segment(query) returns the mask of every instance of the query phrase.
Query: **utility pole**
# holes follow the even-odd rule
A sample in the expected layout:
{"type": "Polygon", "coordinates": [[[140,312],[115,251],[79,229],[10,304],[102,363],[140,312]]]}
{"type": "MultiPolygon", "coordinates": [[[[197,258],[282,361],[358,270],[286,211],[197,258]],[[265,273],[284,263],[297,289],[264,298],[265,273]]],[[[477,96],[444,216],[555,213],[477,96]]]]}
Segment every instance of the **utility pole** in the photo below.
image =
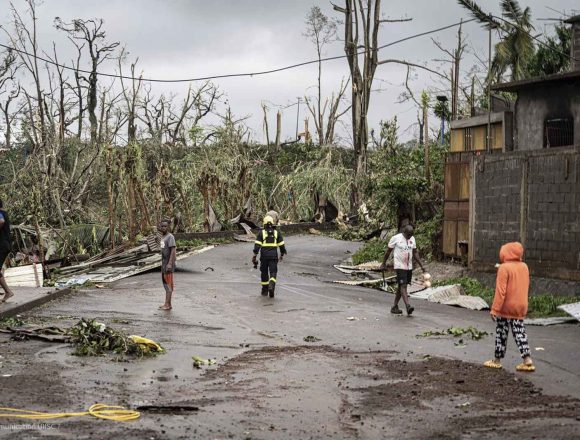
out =
{"type": "MultiPolygon", "coordinates": [[[[440,144],[443,145],[444,143],[445,126],[446,108],[446,103],[448,100],[447,96],[443,95],[440,95],[435,98],[439,101],[440,104],[442,113],[441,122],[440,144]]],[[[454,93],[453,88],[452,89],[452,93],[454,93]]]]}
{"type": "Polygon", "coordinates": [[[486,143],[486,151],[489,153],[491,150],[491,78],[491,63],[492,41],[492,33],[493,27],[492,22],[492,16],[490,13],[489,18],[490,18],[489,23],[488,52],[488,70],[487,93],[488,113],[488,117],[486,143]]]}
{"type": "Polygon", "coordinates": [[[296,139],[298,139],[299,121],[299,115],[301,98],[299,96],[297,99],[297,110],[296,127],[296,139]]]}

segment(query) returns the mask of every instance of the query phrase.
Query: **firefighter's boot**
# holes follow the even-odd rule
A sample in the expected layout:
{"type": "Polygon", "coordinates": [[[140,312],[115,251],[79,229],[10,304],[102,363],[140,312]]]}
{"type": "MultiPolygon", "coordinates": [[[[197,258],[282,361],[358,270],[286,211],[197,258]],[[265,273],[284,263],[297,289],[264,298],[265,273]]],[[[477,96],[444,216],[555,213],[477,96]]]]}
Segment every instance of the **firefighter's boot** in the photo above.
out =
{"type": "Polygon", "coordinates": [[[270,298],[274,298],[275,294],[275,286],[276,282],[274,280],[270,280],[268,288],[268,293],[270,298]]]}

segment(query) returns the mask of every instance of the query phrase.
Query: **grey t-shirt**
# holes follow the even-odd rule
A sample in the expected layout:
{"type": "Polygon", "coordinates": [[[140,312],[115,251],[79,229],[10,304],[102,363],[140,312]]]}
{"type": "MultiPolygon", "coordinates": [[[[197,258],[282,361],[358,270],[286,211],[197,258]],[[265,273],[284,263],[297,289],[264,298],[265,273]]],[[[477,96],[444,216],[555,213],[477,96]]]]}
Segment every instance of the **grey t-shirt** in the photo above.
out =
{"type": "MultiPolygon", "coordinates": [[[[167,235],[161,237],[160,245],[162,258],[162,271],[165,272],[171,256],[171,248],[176,247],[175,237],[170,233],[165,234],[167,235]]],[[[171,271],[173,272],[176,268],[174,266],[171,271]]]]}

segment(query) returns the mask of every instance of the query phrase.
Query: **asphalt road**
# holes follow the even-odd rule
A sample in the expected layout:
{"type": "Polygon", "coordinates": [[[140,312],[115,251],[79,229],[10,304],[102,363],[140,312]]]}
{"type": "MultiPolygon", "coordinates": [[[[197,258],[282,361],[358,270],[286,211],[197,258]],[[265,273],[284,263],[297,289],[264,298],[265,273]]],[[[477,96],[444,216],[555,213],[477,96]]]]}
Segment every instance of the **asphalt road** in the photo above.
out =
{"type": "Polygon", "coordinates": [[[20,439],[37,438],[234,439],[508,438],[572,438],[580,427],[578,348],[580,325],[527,328],[538,372],[527,375],[513,372],[519,360],[513,339],[509,342],[504,371],[485,370],[480,364],[493,355],[493,336],[478,341],[464,340],[464,345],[451,338],[416,338],[419,333],[456,326],[473,326],[493,333],[494,325],[487,313],[416,301],[413,317],[397,317],[389,314],[392,296],[376,290],[338,285],[329,282],[345,277],[331,267],[345,259],[359,245],[316,236],[295,236],[286,238],[289,255],[279,267],[277,298],[271,299],[260,296],[259,271],[251,269],[251,244],[229,244],[181,262],[175,277],[176,289],[171,313],[157,310],[164,298],[158,271],[123,280],[106,289],[88,288],[27,313],[30,321],[62,326],[73,325],[80,317],[93,318],[124,331],[153,339],[165,347],[168,353],[152,358],[116,363],[111,357],[85,358],[70,356],[71,346],[34,341],[11,341],[8,335],[0,334],[0,387],[4,406],[54,412],[82,411],[97,402],[144,408],[138,422],[120,423],[84,418],[44,421],[50,425],[25,427],[26,420],[0,419],[0,438],[20,439]],[[215,367],[193,368],[192,355],[217,359],[215,367]],[[304,342],[306,336],[314,336],[319,342],[304,342]]]}

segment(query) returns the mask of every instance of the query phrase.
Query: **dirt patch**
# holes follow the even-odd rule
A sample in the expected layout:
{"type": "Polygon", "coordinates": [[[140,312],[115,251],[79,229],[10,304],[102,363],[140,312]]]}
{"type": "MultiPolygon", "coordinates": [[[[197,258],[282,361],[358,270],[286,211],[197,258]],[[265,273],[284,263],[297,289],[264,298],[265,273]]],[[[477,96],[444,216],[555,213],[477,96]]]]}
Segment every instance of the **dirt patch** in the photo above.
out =
{"type": "MultiPolygon", "coordinates": [[[[172,379],[173,371],[167,368],[145,367],[143,363],[131,364],[130,369],[136,371],[133,383],[126,383],[129,372],[121,366],[100,358],[85,366],[74,364],[81,369],[85,379],[73,380],[62,374],[62,364],[43,361],[38,357],[25,367],[25,373],[3,379],[6,406],[56,411],[73,411],[85,406],[95,397],[128,406],[140,406],[144,416],[138,425],[107,424],[100,438],[160,438],[171,432],[170,438],[195,438],[310,439],[438,438],[447,439],[541,438],[564,439],[573,438],[579,427],[580,401],[569,398],[545,395],[522,374],[486,369],[480,365],[434,357],[402,359],[400,354],[392,351],[355,351],[322,345],[260,347],[246,351],[214,367],[208,367],[195,381],[172,379]],[[147,400],[131,404],[141,390],[149,389],[147,400]],[[170,378],[159,386],[151,385],[158,377],[170,378]],[[103,377],[104,370],[118,372],[103,377]]],[[[76,420],[56,421],[60,438],[75,438],[79,432],[90,435],[103,425],[97,421],[76,420]]],[[[19,366],[18,358],[25,347],[38,352],[43,343],[29,341],[25,345],[11,344],[11,355],[5,357],[4,366],[8,371],[19,366]]]]}
{"type": "MultiPolygon", "coordinates": [[[[516,420],[532,420],[540,418],[544,419],[544,425],[560,425],[563,419],[575,423],[580,413],[580,401],[565,397],[546,395],[524,377],[510,373],[504,370],[491,370],[475,364],[440,358],[428,358],[424,361],[412,362],[394,359],[384,359],[373,362],[373,380],[388,378],[389,383],[382,383],[375,386],[360,387],[351,390],[359,394],[359,400],[355,404],[362,413],[371,417],[382,415],[390,411],[396,412],[402,407],[411,408],[415,414],[420,414],[422,409],[427,414],[438,408],[446,411],[451,417],[446,428],[435,433],[442,438],[461,438],[460,433],[467,429],[474,430],[508,430],[516,420]]],[[[569,433],[560,438],[566,438],[569,433]]]]}
{"type": "Polygon", "coordinates": [[[529,381],[502,370],[497,371],[485,368],[480,365],[448,359],[430,357],[423,361],[413,362],[398,359],[377,360],[372,363],[374,367],[372,379],[387,377],[391,382],[373,387],[366,387],[355,390],[364,394],[363,406],[369,411],[378,407],[383,409],[385,399],[394,402],[399,406],[425,407],[424,403],[442,397],[470,397],[481,408],[498,408],[499,401],[504,409],[516,407],[531,395],[534,405],[548,405],[556,402],[565,403],[579,402],[560,397],[545,396],[529,381]]]}
{"type": "MultiPolygon", "coordinates": [[[[354,352],[326,346],[293,346],[289,347],[272,347],[248,351],[207,372],[202,379],[213,392],[227,393],[226,402],[234,400],[252,402],[258,407],[266,406],[263,397],[279,393],[298,396],[300,401],[306,401],[311,391],[322,384],[328,402],[335,398],[339,403],[335,411],[343,435],[350,437],[381,435],[387,433],[404,435],[408,438],[461,438],[468,432],[480,435],[489,434],[508,435],[518,421],[526,422],[520,430],[534,435],[550,433],[550,438],[568,438],[578,424],[577,418],[580,413],[580,401],[570,398],[545,395],[524,376],[503,370],[489,370],[480,365],[435,357],[405,360],[397,359],[395,353],[387,351],[369,352],[354,352]],[[288,380],[299,363],[317,366],[317,372],[305,370],[301,381],[288,380]],[[349,368],[337,374],[341,366],[349,368]],[[541,419],[542,423],[526,423],[541,419]],[[554,432],[550,427],[559,427],[554,432]]],[[[303,408],[306,413],[309,409],[305,403],[303,408]]]]}

